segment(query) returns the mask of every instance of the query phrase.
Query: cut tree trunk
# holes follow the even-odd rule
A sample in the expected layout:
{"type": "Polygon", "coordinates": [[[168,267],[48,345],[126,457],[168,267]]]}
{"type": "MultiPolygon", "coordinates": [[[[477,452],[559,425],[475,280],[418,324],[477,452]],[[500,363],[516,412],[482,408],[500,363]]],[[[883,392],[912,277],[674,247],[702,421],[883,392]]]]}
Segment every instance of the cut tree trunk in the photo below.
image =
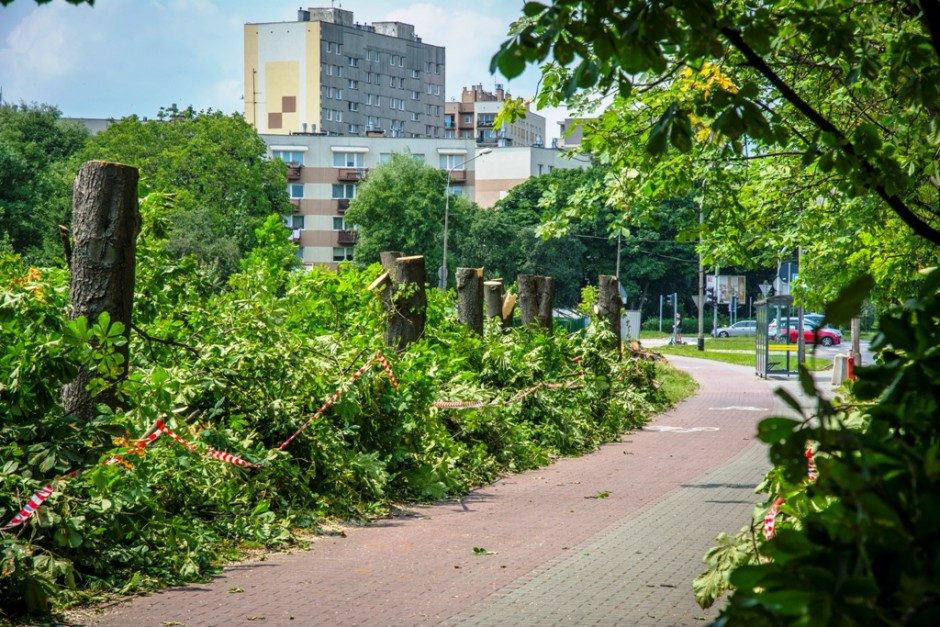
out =
{"type": "Polygon", "coordinates": [[[611,348],[620,351],[622,339],[620,322],[622,303],[619,292],[619,283],[617,277],[610,275],[599,275],[599,297],[595,312],[598,317],[598,321],[605,325],[613,334],[614,338],[611,343],[611,348]]]}
{"type": "Polygon", "coordinates": [[[458,268],[456,272],[456,284],[458,300],[458,320],[479,335],[483,335],[483,268],[458,268]]]}
{"type": "Polygon", "coordinates": [[[486,314],[487,318],[500,317],[502,320],[502,309],[504,292],[504,288],[502,279],[496,279],[484,282],[484,295],[486,314]]]}
{"type": "Polygon", "coordinates": [[[423,256],[397,257],[391,277],[392,283],[388,301],[387,314],[386,345],[400,351],[423,336],[425,328],[427,300],[425,286],[425,260],[423,256]]]}
{"type": "Polygon", "coordinates": [[[519,274],[517,280],[519,293],[518,298],[521,320],[523,326],[537,325],[551,333],[553,328],[553,318],[552,314],[554,291],[554,281],[552,277],[519,274]]]}
{"type": "MultiPolygon", "coordinates": [[[[124,339],[129,341],[134,295],[136,239],[140,229],[140,217],[137,200],[138,169],[129,166],[92,160],[80,168],[73,186],[73,237],[70,285],[70,318],[86,317],[90,325],[96,323],[101,313],[107,312],[112,323],[122,323],[124,339]]],[[[98,415],[97,404],[102,402],[114,410],[120,407],[113,385],[93,397],[86,389],[94,373],[86,367],[82,367],[75,380],[62,387],[62,401],[67,412],[83,419],[90,420],[98,415]]],[[[114,350],[123,357],[122,375],[126,375],[129,361],[128,342],[114,350]]]]}

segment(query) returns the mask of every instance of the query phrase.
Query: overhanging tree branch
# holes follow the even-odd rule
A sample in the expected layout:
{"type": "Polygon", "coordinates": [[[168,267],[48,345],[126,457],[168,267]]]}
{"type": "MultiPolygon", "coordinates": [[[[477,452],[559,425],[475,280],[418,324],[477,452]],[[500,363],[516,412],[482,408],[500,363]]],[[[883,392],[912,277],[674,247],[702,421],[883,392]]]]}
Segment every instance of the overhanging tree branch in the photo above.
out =
{"type": "MultiPolygon", "coordinates": [[[[888,205],[916,234],[936,245],[940,246],[940,231],[933,228],[914,213],[901,198],[894,194],[889,193],[885,187],[879,180],[876,169],[870,162],[860,156],[845,134],[804,100],[770,67],[768,63],[745,42],[739,30],[729,27],[724,27],[719,30],[730,44],[742,53],[750,65],[766,78],[781,94],[789,102],[820,130],[830,133],[839,140],[841,150],[859,163],[863,173],[871,182],[873,188],[888,205]]],[[[922,2],[933,2],[936,0],[922,0],[922,2]]]]}

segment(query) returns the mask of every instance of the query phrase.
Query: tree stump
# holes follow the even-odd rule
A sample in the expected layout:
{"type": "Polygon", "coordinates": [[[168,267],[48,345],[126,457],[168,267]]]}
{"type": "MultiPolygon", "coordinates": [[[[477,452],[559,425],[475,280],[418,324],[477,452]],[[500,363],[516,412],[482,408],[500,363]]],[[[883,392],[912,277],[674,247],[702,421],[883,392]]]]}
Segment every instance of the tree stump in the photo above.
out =
{"type": "Polygon", "coordinates": [[[456,284],[458,300],[458,320],[479,335],[483,335],[483,268],[458,268],[456,272],[456,284]]]}
{"type": "Polygon", "coordinates": [[[521,318],[523,326],[537,325],[551,333],[553,329],[553,318],[552,314],[554,291],[554,281],[552,277],[519,274],[517,279],[518,285],[518,300],[521,318]]]}
{"type": "Polygon", "coordinates": [[[599,323],[603,324],[615,335],[611,347],[619,352],[622,344],[621,331],[621,313],[622,303],[619,292],[619,282],[617,277],[609,275],[599,275],[599,296],[595,311],[599,323]]]}
{"type": "MultiPolygon", "coordinates": [[[[73,238],[70,285],[70,319],[86,316],[90,325],[96,323],[101,312],[108,312],[112,323],[123,323],[125,340],[129,340],[134,296],[136,240],[141,222],[137,199],[138,169],[129,166],[92,160],[81,167],[74,182],[73,195],[73,238]]],[[[62,399],[66,411],[82,419],[90,420],[98,415],[97,404],[103,403],[115,410],[120,406],[113,386],[93,397],[86,389],[94,374],[86,367],[82,367],[75,380],[63,386],[62,399]]],[[[123,375],[127,373],[129,361],[129,347],[126,343],[115,351],[123,356],[123,375]]]]}
{"type": "Polygon", "coordinates": [[[486,318],[500,317],[502,320],[502,309],[504,294],[504,287],[502,279],[494,279],[489,281],[484,281],[484,297],[486,313],[486,318]]]}
{"type": "MultiPolygon", "coordinates": [[[[391,277],[390,295],[388,299],[387,312],[386,345],[400,351],[423,336],[425,328],[427,299],[425,287],[425,260],[423,256],[397,257],[391,277]]],[[[383,306],[387,305],[383,298],[383,306]]]]}

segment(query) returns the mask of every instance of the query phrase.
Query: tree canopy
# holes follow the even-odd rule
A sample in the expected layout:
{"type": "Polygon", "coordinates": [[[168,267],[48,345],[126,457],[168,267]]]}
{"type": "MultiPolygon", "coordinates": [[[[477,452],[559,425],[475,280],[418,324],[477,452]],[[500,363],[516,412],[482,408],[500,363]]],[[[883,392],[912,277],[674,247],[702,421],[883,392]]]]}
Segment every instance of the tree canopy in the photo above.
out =
{"type": "Polygon", "coordinates": [[[57,225],[68,223],[70,219],[71,197],[69,184],[75,173],[70,174],[69,159],[84,146],[88,136],[87,130],[80,125],[62,120],[60,111],[53,106],[42,104],[0,104],[0,245],[5,245],[35,263],[49,264],[63,258],[57,225]]]}
{"type": "Polygon", "coordinates": [[[462,235],[466,230],[473,203],[451,189],[447,191],[447,172],[433,167],[408,152],[391,154],[390,159],[369,172],[367,179],[360,185],[345,217],[358,231],[358,242],[356,248],[356,260],[363,264],[378,262],[381,251],[397,250],[409,255],[424,255],[429,276],[440,266],[443,255],[443,244],[445,205],[448,210],[448,225],[449,267],[451,278],[457,266],[462,235]]]}
{"type": "Polygon", "coordinates": [[[191,107],[183,110],[172,108],[162,110],[158,120],[141,119],[136,116],[124,118],[90,140],[82,155],[83,159],[101,159],[117,161],[138,167],[148,190],[172,194],[173,211],[169,218],[169,249],[179,256],[193,255],[202,263],[215,266],[223,277],[237,271],[242,257],[257,244],[256,232],[269,214],[289,211],[286,175],[282,163],[266,159],[266,146],[251,126],[238,115],[227,115],[216,111],[196,112],[191,107]]]}
{"type": "Polygon", "coordinates": [[[608,110],[587,125],[585,148],[611,161],[628,201],[623,207],[641,221],[666,193],[693,189],[706,211],[704,251],[715,261],[767,265],[802,246],[805,264],[800,275],[817,291],[809,297],[822,301],[861,269],[873,273],[885,294],[909,292],[920,267],[936,264],[940,230],[940,184],[935,173],[940,127],[935,114],[938,94],[938,24],[929,18],[940,10],[936,2],[857,3],[852,0],[767,2],[702,0],[686,3],[631,0],[580,1],[557,0],[548,4],[526,2],[523,17],[492,62],[509,78],[518,75],[527,63],[546,62],[539,103],[585,105],[603,98],[608,110]]]}

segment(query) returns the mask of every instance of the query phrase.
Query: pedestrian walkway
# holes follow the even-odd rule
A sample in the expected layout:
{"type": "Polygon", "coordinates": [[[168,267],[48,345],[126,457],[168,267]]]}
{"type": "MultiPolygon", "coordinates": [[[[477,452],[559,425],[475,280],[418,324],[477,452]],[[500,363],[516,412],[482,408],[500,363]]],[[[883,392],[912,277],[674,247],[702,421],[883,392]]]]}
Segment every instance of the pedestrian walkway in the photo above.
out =
{"type": "Polygon", "coordinates": [[[702,558],[720,532],[734,533],[748,523],[758,497],[753,491],[769,467],[765,447],[754,439],[756,423],[766,415],[790,413],[772,392],[780,383],[756,378],[752,368],[679,357],[669,359],[699,380],[701,391],[644,428],[583,457],[562,459],[545,468],[507,477],[453,502],[417,507],[371,525],[346,529],[344,537],[319,538],[311,551],[298,551],[228,568],[211,583],[195,584],[133,599],[86,618],[81,624],[99,626],[152,626],[443,625],[463,626],[702,625],[718,613],[697,608],[690,583],[704,568],[702,558]]]}

